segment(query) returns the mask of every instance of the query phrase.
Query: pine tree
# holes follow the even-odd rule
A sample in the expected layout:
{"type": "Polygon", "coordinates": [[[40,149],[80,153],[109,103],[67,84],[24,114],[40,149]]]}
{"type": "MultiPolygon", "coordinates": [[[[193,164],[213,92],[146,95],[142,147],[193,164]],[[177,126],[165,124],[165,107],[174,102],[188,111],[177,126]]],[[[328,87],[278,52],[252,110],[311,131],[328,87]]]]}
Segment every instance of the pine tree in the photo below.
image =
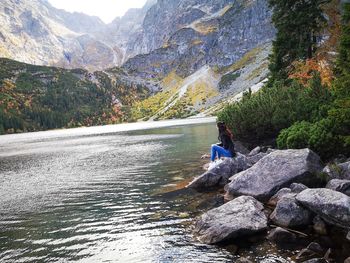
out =
{"type": "Polygon", "coordinates": [[[346,143],[346,148],[350,151],[350,3],[345,3],[343,6],[342,27],[342,31],[340,39],[339,52],[336,64],[335,74],[336,78],[334,82],[334,91],[336,99],[334,103],[335,108],[331,112],[330,110],[330,115],[335,122],[335,129],[337,129],[337,133],[341,135],[346,143]]]}
{"type": "Polygon", "coordinates": [[[275,80],[286,80],[288,77],[288,68],[294,60],[312,58],[315,52],[317,38],[321,29],[326,22],[321,7],[322,5],[330,0],[269,0],[269,4],[273,9],[273,13],[272,20],[277,30],[275,41],[273,43],[273,51],[270,57],[270,64],[269,68],[271,73],[270,79],[271,83],[275,80]]]}

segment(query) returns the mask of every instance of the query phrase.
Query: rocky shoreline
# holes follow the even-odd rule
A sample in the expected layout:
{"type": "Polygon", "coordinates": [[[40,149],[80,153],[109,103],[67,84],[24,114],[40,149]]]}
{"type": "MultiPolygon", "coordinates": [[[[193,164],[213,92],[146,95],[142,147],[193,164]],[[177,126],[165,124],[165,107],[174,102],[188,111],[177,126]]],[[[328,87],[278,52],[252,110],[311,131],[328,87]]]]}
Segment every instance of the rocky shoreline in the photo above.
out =
{"type": "MultiPolygon", "coordinates": [[[[299,251],[295,259],[296,262],[339,262],[350,263],[350,160],[344,160],[324,166],[319,156],[309,149],[291,150],[283,150],[265,149],[258,147],[247,154],[238,153],[234,159],[228,158],[193,180],[187,187],[199,191],[215,191],[224,189],[226,203],[208,211],[197,218],[194,223],[194,235],[201,242],[206,244],[239,243],[242,238],[261,236],[281,247],[288,246],[302,242],[303,236],[311,235],[315,238],[310,242],[305,244],[305,248],[299,251]]],[[[250,260],[241,258],[238,262],[251,262],[250,260]]]]}

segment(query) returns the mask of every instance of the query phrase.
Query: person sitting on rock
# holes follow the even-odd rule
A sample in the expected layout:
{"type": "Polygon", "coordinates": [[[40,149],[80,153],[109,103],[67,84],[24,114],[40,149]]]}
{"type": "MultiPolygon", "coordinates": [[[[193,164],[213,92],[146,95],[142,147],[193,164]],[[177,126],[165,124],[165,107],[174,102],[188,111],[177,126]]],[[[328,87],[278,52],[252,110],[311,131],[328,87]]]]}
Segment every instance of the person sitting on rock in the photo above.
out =
{"type": "Polygon", "coordinates": [[[219,134],[218,138],[220,142],[221,143],[215,144],[214,143],[211,147],[211,162],[212,162],[216,161],[215,160],[217,156],[219,160],[222,157],[229,157],[233,158],[235,156],[235,152],[232,132],[229,130],[224,122],[218,122],[217,125],[218,130],[219,134]]]}

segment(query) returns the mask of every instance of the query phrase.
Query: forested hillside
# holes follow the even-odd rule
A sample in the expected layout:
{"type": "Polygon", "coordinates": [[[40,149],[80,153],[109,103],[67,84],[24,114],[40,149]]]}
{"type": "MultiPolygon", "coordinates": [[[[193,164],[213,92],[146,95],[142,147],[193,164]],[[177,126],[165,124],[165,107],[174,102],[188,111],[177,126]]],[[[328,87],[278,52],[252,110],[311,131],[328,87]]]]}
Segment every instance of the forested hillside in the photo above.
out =
{"type": "Polygon", "coordinates": [[[136,101],[143,99],[149,95],[149,89],[139,84],[130,82],[122,71],[118,69],[109,70],[92,73],[82,69],[68,70],[59,68],[30,65],[7,59],[0,59],[0,133],[43,130],[57,128],[108,124],[121,122],[129,119],[130,106],[136,101]]]}

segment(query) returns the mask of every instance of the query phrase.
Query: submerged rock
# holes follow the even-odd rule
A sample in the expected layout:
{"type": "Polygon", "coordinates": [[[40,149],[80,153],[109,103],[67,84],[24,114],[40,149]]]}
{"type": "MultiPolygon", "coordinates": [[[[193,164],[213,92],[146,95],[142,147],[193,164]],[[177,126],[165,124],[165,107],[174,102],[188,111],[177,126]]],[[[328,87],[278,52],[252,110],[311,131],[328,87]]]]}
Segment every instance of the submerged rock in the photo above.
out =
{"type": "Polygon", "coordinates": [[[233,175],[244,170],[248,169],[251,165],[247,157],[237,152],[237,156],[234,158],[227,158],[222,162],[208,171],[196,178],[186,187],[190,188],[195,189],[199,191],[204,190],[215,187],[222,186],[228,183],[228,179],[233,175]]]}
{"type": "Polygon", "coordinates": [[[234,262],[236,263],[254,263],[252,261],[246,258],[242,257],[241,257],[234,262]]]}
{"type": "Polygon", "coordinates": [[[269,236],[268,234],[267,239],[276,243],[279,245],[287,244],[295,242],[297,238],[295,234],[290,232],[287,230],[280,227],[278,227],[270,231],[269,236]]]}
{"type": "Polygon", "coordinates": [[[245,171],[239,173],[230,178],[231,182],[224,187],[227,193],[227,198],[232,198],[232,196],[243,195],[247,195],[252,196],[262,201],[266,201],[280,189],[293,183],[303,183],[310,186],[317,185],[320,180],[316,174],[322,171],[322,166],[319,156],[309,149],[303,149],[299,150],[278,150],[273,152],[262,159],[252,167],[245,171]]]}
{"type": "Polygon", "coordinates": [[[317,215],[313,220],[313,228],[316,233],[320,235],[327,235],[327,226],[324,221],[320,218],[321,217],[317,215]]]}
{"type": "Polygon", "coordinates": [[[312,258],[314,259],[310,259],[302,262],[303,263],[328,263],[328,261],[323,258],[312,258]]]}
{"type": "Polygon", "coordinates": [[[235,199],[227,203],[204,214],[196,220],[194,232],[200,241],[207,244],[212,244],[231,239],[247,235],[255,234],[255,233],[263,231],[267,229],[267,218],[263,211],[264,207],[261,203],[252,197],[243,196],[235,199]]]}
{"type": "Polygon", "coordinates": [[[280,226],[287,227],[293,227],[304,226],[310,224],[312,219],[312,215],[311,212],[298,204],[294,196],[287,195],[281,198],[278,202],[276,207],[270,216],[270,219],[276,224],[280,226]]]}
{"type": "MultiPolygon", "coordinates": [[[[302,261],[305,262],[311,262],[310,259],[312,260],[316,260],[316,259],[316,258],[313,257],[321,257],[324,255],[325,251],[319,244],[315,242],[311,242],[306,248],[301,250],[298,254],[296,258],[298,260],[309,260],[307,261],[302,261]]],[[[313,262],[320,262],[318,261],[312,261],[313,262]]],[[[317,259],[321,259],[319,258],[317,258],[317,259]]]]}
{"type": "Polygon", "coordinates": [[[271,255],[264,257],[264,259],[259,260],[259,263],[290,263],[290,260],[285,259],[278,256],[274,256],[271,255]]]}
{"type": "Polygon", "coordinates": [[[350,196],[350,180],[332,179],[333,180],[329,181],[326,187],[326,188],[343,193],[349,196],[350,196]]]}
{"type": "Polygon", "coordinates": [[[328,223],[334,225],[338,226],[343,228],[350,229],[350,197],[342,193],[333,190],[322,188],[317,189],[307,189],[302,192],[298,194],[296,198],[298,202],[320,216],[324,220],[328,223]]]}

